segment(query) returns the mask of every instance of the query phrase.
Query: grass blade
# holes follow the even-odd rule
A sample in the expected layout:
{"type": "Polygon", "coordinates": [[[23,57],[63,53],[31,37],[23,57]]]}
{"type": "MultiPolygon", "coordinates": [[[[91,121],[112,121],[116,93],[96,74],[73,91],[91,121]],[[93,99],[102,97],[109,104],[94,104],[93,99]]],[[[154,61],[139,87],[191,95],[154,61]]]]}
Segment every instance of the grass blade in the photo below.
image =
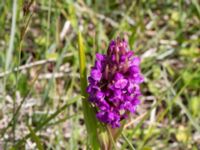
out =
{"type": "Polygon", "coordinates": [[[74,103],[78,100],[79,96],[76,97],[69,101],[63,106],[50,116],[35,129],[40,130],[41,129],[53,119],[57,116],[68,107],[74,103]]]}
{"type": "Polygon", "coordinates": [[[39,150],[44,150],[42,142],[41,143],[40,139],[36,134],[34,130],[32,130],[31,126],[28,125],[28,128],[30,132],[30,135],[33,141],[35,142],[38,149],[39,150]]]}
{"type": "Polygon", "coordinates": [[[196,129],[200,134],[200,125],[199,127],[198,123],[196,123],[195,119],[194,119],[188,110],[184,105],[182,102],[183,101],[178,100],[180,101],[176,101],[176,103],[180,106],[183,111],[187,116],[191,123],[196,129]]]}
{"type": "Polygon", "coordinates": [[[200,6],[197,0],[192,0],[192,4],[195,6],[199,16],[200,18],[200,6]]]}
{"type": "Polygon", "coordinates": [[[122,135],[125,140],[128,144],[132,150],[136,150],[135,149],[129,140],[125,135],[123,132],[122,135]]]}
{"type": "MultiPolygon", "coordinates": [[[[46,124],[47,126],[48,124],[48,123],[62,112],[68,107],[77,101],[80,97],[81,96],[78,96],[74,97],[74,98],[70,100],[64,105],[54,113],[46,119],[40,124],[35,128],[34,132],[36,132],[44,128],[46,124]]],[[[28,134],[27,135],[16,143],[15,147],[17,148],[31,136],[32,135],[28,134]]]]}
{"type": "Polygon", "coordinates": [[[14,41],[16,28],[16,24],[17,8],[17,2],[18,4],[17,0],[14,0],[13,4],[13,8],[12,21],[11,29],[11,33],[10,37],[11,37],[9,42],[9,46],[6,56],[6,63],[5,70],[8,70],[12,59],[13,48],[14,46],[14,41]]]}

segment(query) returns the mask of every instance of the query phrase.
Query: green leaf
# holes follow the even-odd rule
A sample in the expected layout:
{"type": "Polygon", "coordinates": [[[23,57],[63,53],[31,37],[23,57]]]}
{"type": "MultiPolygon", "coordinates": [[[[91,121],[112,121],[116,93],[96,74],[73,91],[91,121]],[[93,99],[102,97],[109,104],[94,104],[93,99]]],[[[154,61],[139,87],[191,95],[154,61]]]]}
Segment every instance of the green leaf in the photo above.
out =
{"type": "Polygon", "coordinates": [[[88,96],[86,92],[87,82],[86,66],[85,55],[83,41],[82,36],[80,31],[79,30],[78,36],[79,54],[79,59],[80,73],[81,89],[82,101],[83,109],[84,119],[86,124],[87,134],[88,132],[89,141],[91,145],[93,150],[99,149],[99,142],[97,139],[97,120],[95,116],[95,112],[93,107],[91,106],[87,100],[88,98],[88,96]]]}

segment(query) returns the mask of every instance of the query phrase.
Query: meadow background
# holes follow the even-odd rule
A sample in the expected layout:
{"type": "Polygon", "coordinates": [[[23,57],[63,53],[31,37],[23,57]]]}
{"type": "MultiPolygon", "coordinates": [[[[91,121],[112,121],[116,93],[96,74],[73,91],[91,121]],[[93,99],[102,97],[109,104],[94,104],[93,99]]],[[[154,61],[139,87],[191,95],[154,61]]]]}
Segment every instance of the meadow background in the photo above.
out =
{"type": "Polygon", "coordinates": [[[84,123],[80,91],[79,62],[78,53],[78,31],[81,30],[86,55],[87,73],[95,60],[95,53],[105,53],[110,40],[118,36],[126,38],[135,54],[141,57],[141,69],[146,81],[141,86],[142,91],[141,104],[137,109],[136,113],[130,117],[121,136],[116,144],[117,149],[131,149],[130,144],[138,150],[200,150],[200,144],[200,2],[196,0],[83,0],[74,1],[70,0],[0,0],[0,7],[0,150],[7,149],[19,150],[26,149],[68,149],[74,150],[87,148],[86,131],[84,123]]]}

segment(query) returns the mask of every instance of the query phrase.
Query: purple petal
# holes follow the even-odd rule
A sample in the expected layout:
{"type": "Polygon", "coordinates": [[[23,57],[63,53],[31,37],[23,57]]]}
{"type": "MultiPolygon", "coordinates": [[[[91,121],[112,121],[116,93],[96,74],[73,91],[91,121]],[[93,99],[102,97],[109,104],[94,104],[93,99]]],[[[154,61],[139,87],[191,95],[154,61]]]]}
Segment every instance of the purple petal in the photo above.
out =
{"type": "Polygon", "coordinates": [[[138,57],[134,57],[132,61],[132,65],[139,66],[140,62],[140,58],[138,57]]]}
{"type": "Polygon", "coordinates": [[[128,82],[126,79],[121,79],[115,82],[115,88],[122,89],[124,89],[126,86],[128,82]]]}
{"type": "Polygon", "coordinates": [[[97,53],[96,55],[96,59],[99,61],[104,61],[105,59],[105,55],[97,53]]]}
{"type": "Polygon", "coordinates": [[[96,98],[100,100],[101,99],[105,97],[103,96],[105,96],[103,92],[99,91],[97,91],[96,96],[96,98]]]}
{"type": "Polygon", "coordinates": [[[91,71],[91,76],[94,80],[99,81],[100,81],[101,77],[102,77],[102,73],[99,71],[101,70],[93,69],[91,71]]]}

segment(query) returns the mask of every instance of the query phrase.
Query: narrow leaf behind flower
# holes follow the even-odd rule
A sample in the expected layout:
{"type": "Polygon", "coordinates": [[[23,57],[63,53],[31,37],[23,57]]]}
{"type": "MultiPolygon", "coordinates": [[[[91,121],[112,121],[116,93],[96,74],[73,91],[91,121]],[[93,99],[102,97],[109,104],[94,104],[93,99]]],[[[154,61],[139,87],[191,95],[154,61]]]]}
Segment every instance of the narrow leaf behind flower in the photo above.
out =
{"type": "Polygon", "coordinates": [[[88,102],[87,100],[88,96],[86,92],[87,82],[86,65],[84,47],[81,33],[79,30],[78,36],[79,54],[79,58],[80,72],[81,90],[81,94],[83,98],[82,99],[83,110],[84,118],[88,135],[89,137],[89,141],[92,147],[92,149],[99,149],[99,143],[97,139],[97,119],[96,119],[94,110],[88,102]]]}

